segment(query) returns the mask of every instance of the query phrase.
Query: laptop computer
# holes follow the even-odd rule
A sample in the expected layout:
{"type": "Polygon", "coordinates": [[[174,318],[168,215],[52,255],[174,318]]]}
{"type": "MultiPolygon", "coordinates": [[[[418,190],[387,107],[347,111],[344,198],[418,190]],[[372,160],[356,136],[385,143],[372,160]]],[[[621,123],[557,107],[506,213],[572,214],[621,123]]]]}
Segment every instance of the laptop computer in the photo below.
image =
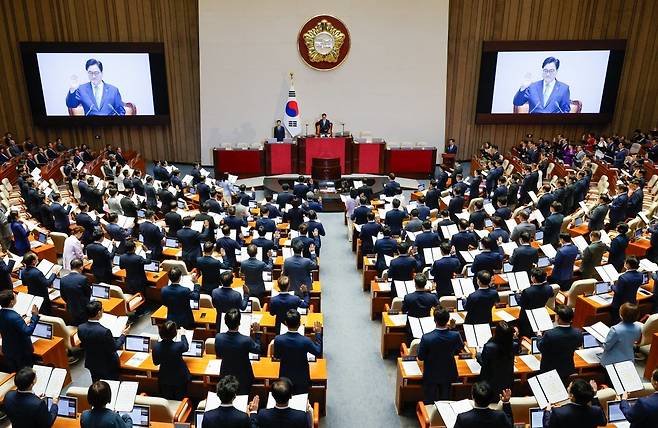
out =
{"type": "Polygon", "coordinates": [[[44,232],[40,232],[39,231],[37,240],[43,244],[45,244],[46,243],[48,238],[47,234],[43,233],[44,232]]]}
{"type": "Polygon", "coordinates": [[[537,232],[536,230],[535,239],[537,241],[543,241],[543,237],[544,233],[542,230],[538,230],[537,232]]]}
{"type": "Polygon", "coordinates": [[[185,201],[179,199],[177,202],[177,207],[180,209],[186,209],[186,205],[185,201]]]}
{"type": "Polygon", "coordinates": [[[59,276],[58,278],[57,276],[56,278],[54,278],[52,285],[55,290],[60,290],[61,285],[59,276]]]}
{"type": "Polygon", "coordinates": [[[201,357],[203,356],[204,346],[204,341],[198,340],[192,340],[190,344],[189,345],[189,350],[182,354],[183,356],[196,357],[201,357]]]}
{"type": "Polygon", "coordinates": [[[45,322],[38,322],[31,336],[51,340],[53,337],[53,325],[49,323],[45,322]]]}
{"type": "Polygon", "coordinates": [[[120,264],[120,257],[119,255],[115,255],[113,258],[113,265],[115,266],[119,266],[120,264]]]}
{"type": "Polygon", "coordinates": [[[144,352],[148,353],[150,350],[150,338],[146,336],[132,335],[127,335],[124,343],[124,347],[126,351],[135,352],[144,352]]]}
{"type": "MultiPolygon", "coordinates": [[[[64,396],[60,396],[59,399],[57,416],[60,417],[76,419],[77,415],[77,398],[73,397],[64,396]]],[[[47,407],[51,409],[53,399],[49,396],[47,399],[47,407]]]]}
{"type": "MultiPolygon", "coordinates": [[[[621,401],[617,400],[607,402],[608,418],[609,423],[619,424],[622,423],[627,422],[626,418],[620,409],[620,405],[621,401]]],[[[632,406],[636,403],[637,399],[627,399],[629,405],[632,406]]]]}
{"type": "Polygon", "coordinates": [[[109,299],[110,295],[110,287],[108,286],[103,285],[99,284],[93,284],[92,287],[92,297],[96,298],[105,299],[109,299]]]}
{"type": "Polygon", "coordinates": [[[132,420],[133,426],[140,427],[150,427],[150,407],[148,406],[134,405],[133,409],[129,412],[121,412],[120,415],[129,415],[132,420]]]}
{"type": "Polygon", "coordinates": [[[543,428],[543,418],[544,410],[540,408],[530,408],[529,410],[529,414],[530,428],[543,428]]]}
{"type": "Polygon", "coordinates": [[[538,260],[537,266],[540,268],[546,267],[550,265],[550,259],[547,257],[540,257],[538,260]]]}
{"type": "Polygon", "coordinates": [[[504,273],[508,273],[512,272],[514,267],[509,263],[504,263],[503,270],[504,273]]]}

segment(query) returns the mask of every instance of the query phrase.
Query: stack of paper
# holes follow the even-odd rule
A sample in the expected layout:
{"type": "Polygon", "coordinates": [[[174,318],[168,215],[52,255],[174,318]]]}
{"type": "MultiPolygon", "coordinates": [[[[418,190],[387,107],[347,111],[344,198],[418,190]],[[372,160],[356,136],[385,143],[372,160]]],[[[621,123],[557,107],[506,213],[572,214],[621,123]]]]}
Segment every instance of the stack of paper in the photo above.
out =
{"type": "Polygon", "coordinates": [[[415,359],[411,361],[402,361],[402,366],[406,375],[409,376],[421,376],[422,372],[418,363],[415,359]]]}
{"type": "Polygon", "coordinates": [[[421,338],[425,334],[430,332],[436,329],[436,325],[434,321],[433,317],[429,317],[418,318],[409,316],[408,321],[414,338],[421,338]]]}
{"type": "Polygon", "coordinates": [[[541,246],[540,247],[540,248],[545,256],[549,258],[553,258],[556,256],[557,252],[553,246],[552,244],[545,244],[541,246]]]}
{"type": "Polygon", "coordinates": [[[466,359],[465,362],[469,368],[469,369],[473,374],[478,375],[480,374],[481,370],[481,366],[476,359],[466,359]]]}
{"type": "Polygon", "coordinates": [[[465,298],[475,291],[475,288],[472,279],[468,278],[454,278],[450,280],[454,291],[454,295],[458,298],[465,298]]]}
{"type": "Polygon", "coordinates": [[[469,347],[474,348],[481,349],[488,340],[492,337],[491,328],[489,324],[464,324],[463,326],[467,344],[469,347]]]}
{"type": "Polygon", "coordinates": [[[530,287],[530,280],[527,271],[520,272],[511,272],[507,274],[507,280],[509,284],[511,290],[515,292],[520,292],[529,287],[530,287]]]}
{"type": "Polygon", "coordinates": [[[434,247],[432,248],[425,248],[423,249],[423,253],[425,261],[425,265],[430,266],[428,265],[433,265],[434,261],[441,259],[443,256],[439,247],[434,247]]]}
{"type": "Polygon", "coordinates": [[[481,250],[472,250],[470,251],[461,251],[459,252],[463,259],[464,259],[465,263],[471,263],[473,262],[475,257],[481,253],[481,250]]]}
{"type": "Polygon", "coordinates": [[[658,264],[654,263],[647,259],[641,259],[640,262],[640,269],[646,272],[653,272],[658,271],[658,264]]]}
{"type": "Polygon", "coordinates": [[[587,242],[583,236],[577,236],[572,238],[572,241],[575,246],[582,252],[588,247],[588,243],[587,242]]]}
{"type": "Polygon", "coordinates": [[[513,252],[518,246],[515,241],[509,241],[511,242],[503,243],[500,245],[503,250],[505,255],[510,256],[511,256],[513,252]]]}
{"type": "Polygon", "coordinates": [[[593,347],[595,348],[579,349],[574,352],[583,359],[586,363],[591,364],[598,364],[600,361],[600,356],[603,352],[603,347],[593,347]]]}
{"type": "Polygon", "coordinates": [[[612,264],[608,264],[601,266],[596,266],[595,268],[596,272],[601,276],[602,281],[607,282],[613,283],[618,279],[620,275],[612,264]]]}
{"type": "Polygon", "coordinates": [[[635,392],[643,389],[643,384],[632,361],[630,360],[604,366],[612,382],[614,390],[620,395],[624,392],[635,392]]]}
{"type": "Polygon", "coordinates": [[[394,286],[397,294],[397,297],[402,298],[408,294],[415,292],[415,281],[393,281],[394,286]]]}
{"type": "Polygon", "coordinates": [[[35,305],[40,309],[42,304],[43,304],[44,298],[40,296],[36,296],[26,293],[17,293],[15,296],[15,303],[12,309],[20,315],[23,316],[27,316],[31,315],[32,306],[35,305]]]}
{"type": "Polygon", "coordinates": [[[221,366],[221,360],[217,359],[213,360],[209,360],[205,370],[205,374],[207,375],[211,375],[218,376],[220,372],[221,366]]]}
{"type": "Polygon", "coordinates": [[[569,396],[556,370],[552,370],[552,371],[544,373],[528,379],[528,383],[537,401],[540,408],[545,408],[550,404],[555,404],[563,401],[568,400],[569,396]]]}
{"type": "Polygon", "coordinates": [[[523,362],[533,371],[539,371],[540,367],[540,361],[535,355],[531,354],[527,355],[523,355],[519,356],[519,359],[523,362]]]}
{"type": "Polygon", "coordinates": [[[442,418],[446,428],[454,428],[456,421],[458,415],[469,411],[473,408],[469,399],[465,399],[460,401],[452,402],[435,402],[435,406],[442,418]]]}
{"type": "Polygon", "coordinates": [[[32,389],[35,395],[40,396],[44,395],[44,396],[52,398],[59,397],[65,381],[67,373],[66,369],[48,367],[34,364],[33,369],[36,375],[36,381],[32,389]]]}
{"type": "Polygon", "coordinates": [[[458,227],[455,223],[450,225],[444,226],[440,226],[441,231],[444,239],[449,241],[451,237],[459,232],[458,227]]]}
{"type": "Polygon", "coordinates": [[[134,406],[134,402],[138,387],[138,382],[133,382],[125,381],[123,382],[111,380],[103,380],[108,383],[111,389],[112,394],[110,403],[106,404],[106,408],[119,412],[128,412],[132,410],[134,406]]]}
{"type": "Polygon", "coordinates": [[[128,320],[128,316],[115,316],[108,313],[104,313],[99,320],[99,323],[108,329],[112,332],[113,337],[120,337],[127,324],[128,320]]]}
{"type": "Polygon", "coordinates": [[[547,310],[546,307],[538,308],[537,309],[525,310],[527,316],[533,332],[543,332],[549,330],[553,328],[553,323],[547,310]]]}
{"type": "Polygon", "coordinates": [[[605,343],[608,334],[610,329],[607,325],[602,322],[597,322],[595,325],[589,326],[584,327],[584,330],[592,335],[597,341],[601,343],[605,343]]]}

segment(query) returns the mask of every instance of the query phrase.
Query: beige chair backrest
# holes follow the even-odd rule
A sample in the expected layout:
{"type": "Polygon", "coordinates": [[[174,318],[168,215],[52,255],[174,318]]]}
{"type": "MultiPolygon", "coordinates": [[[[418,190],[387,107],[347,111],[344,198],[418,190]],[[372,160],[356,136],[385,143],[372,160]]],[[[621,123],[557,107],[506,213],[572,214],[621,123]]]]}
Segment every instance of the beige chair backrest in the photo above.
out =
{"type": "MultiPolygon", "coordinates": [[[[8,380],[0,384],[0,400],[3,400],[7,392],[8,392],[14,389],[15,385],[14,380],[14,376],[11,376],[8,380]]],[[[9,374],[11,373],[2,372],[0,372],[0,381],[1,381],[11,375],[9,374]]]]}
{"type": "Polygon", "coordinates": [[[155,422],[174,423],[175,408],[172,412],[172,407],[177,408],[180,402],[169,401],[164,398],[138,395],[135,398],[135,405],[150,406],[150,420],[155,422]]]}
{"type": "Polygon", "coordinates": [[[441,306],[447,309],[456,309],[457,307],[457,298],[454,296],[443,296],[439,299],[440,301],[441,306]]]}
{"type": "Polygon", "coordinates": [[[87,398],[88,387],[83,387],[71,386],[66,391],[65,395],[70,397],[77,398],[78,412],[82,413],[82,411],[90,409],[90,407],[87,398]]]}
{"type": "Polygon", "coordinates": [[[658,313],[649,316],[648,318],[642,326],[642,336],[639,345],[640,346],[650,345],[651,344],[654,333],[658,333],[658,313]]]}
{"type": "Polygon", "coordinates": [[[560,288],[559,284],[550,284],[550,285],[553,290],[553,297],[552,297],[548,300],[546,305],[550,308],[553,309],[555,308],[555,299],[557,295],[557,294],[560,290],[560,288]]]}
{"type": "Polygon", "coordinates": [[[210,295],[204,294],[200,294],[199,303],[199,307],[202,308],[213,308],[212,299],[210,295]]]}
{"type": "Polygon", "coordinates": [[[555,164],[552,162],[550,162],[547,167],[547,177],[545,178],[549,179],[552,177],[552,173],[555,167],[555,164]]]}
{"type": "Polygon", "coordinates": [[[604,388],[597,391],[596,396],[598,399],[603,410],[607,418],[607,402],[616,400],[617,396],[615,390],[611,388],[604,388]]]}
{"type": "Polygon", "coordinates": [[[9,192],[13,191],[13,187],[9,179],[5,177],[5,178],[2,179],[2,183],[5,189],[9,192]]]}
{"type": "Polygon", "coordinates": [[[420,344],[420,339],[413,339],[409,346],[409,355],[418,355],[418,348],[420,344]]]}
{"type": "Polygon", "coordinates": [[[526,396],[524,397],[512,397],[510,400],[511,410],[512,408],[513,419],[515,423],[520,423],[529,424],[529,412],[530,408],[534,408],[538,406],[537,400],[532,396],[526,396]]]}
{"type": "Polygon", "coordinates": [[[126,300],[126,296],[123,292],[123,291],[119,286],[115,285],[109,284],[110,290],[110,297],[119,298],[125,301],[126,300]]]}
{"type": "Polygon", "coordinates": [[[205,349],[205,353],[208,354],[215,355],[215,338],[213,337],[205,340],[204,345],[205,349]]]}
{"type": "Polygon", "coordinates": [[[649,382],[643,382],[643,389],[633,392],[629,393],[629,397],[632,398],[639,398],[644,397],[653,393],[656,392],[651,383],[649,382]]]}
{"type": "Polygon", "coordinates": [[[40,315],[40,321],[49,323],[53,325],[53,336],[63,338],[63,341],[67,349],[71,351],[75,351],[79,349],[73,346],[72,342],[72,338],[74,335],[74,328],[67,326],[63,319],[59,317],[50,316],[44,315],[40,315]]]}
{"type": "Polygon", "coordinates": [[[65,233],[52,231],[49,236],[53,241],[53,242],[57,255],[59,255],[63,254],[64,244],[65,241],[68,236],[65,233]]]}
{"type": "Polygon", "coordinates": [[[515,164],[511,163],[504,169],[506,175],[509,175],[513,173],[514,171],[514,165],[515,164]]]}
{"type": "Polygon", "coordinates": [[[400,312],[402,311],[402,307],[403,299],[399,297],[394,297],[391,304],[391,310],[393,311],[400,312]]]}
{"type": "Polygon", "coordinates": [[[550,183],[553,187],[554,186],[558,183],[557,182],[559,179],[558,175],[553,175],[551,179],[550,180],[549,185],[550,183]]]}
{"type": "Polygon", "coordinates": [[[596,279],[590,279],[584,279],[578,280],[573,282],[570,288],[566,293],[568,298],[567,301],[567,305],[572,308],[574,308],[576,303],[577,297],[584,294],[590,294],[594,292],[594,288],[597,281],[596,279]]]}
{"type": "Polygon", "coordinates": [[[575,213],[573,215],[569,215],[564,217],[563,222],[561,226],[560,232],[563,233],[567,233],[568,229],[568,225],[576,218],[575,213]]]}
{"type": "Polygon", "coordinates": [[[184,262],[183,261],[175,260],[163,260],[160,265],[160,268],[164,271],[169,272],[170,268],[177,267],[182,270],[181,271],[183,275],[188,275],[188,271],[186,266],[184,262]]]}
{"type": "Polygon", "coordinates": [[[653,174],[649,180],[647,184],[647,187],[653,187],[653,186],[658,180],[658,175],[654,174],[653,174]]]}

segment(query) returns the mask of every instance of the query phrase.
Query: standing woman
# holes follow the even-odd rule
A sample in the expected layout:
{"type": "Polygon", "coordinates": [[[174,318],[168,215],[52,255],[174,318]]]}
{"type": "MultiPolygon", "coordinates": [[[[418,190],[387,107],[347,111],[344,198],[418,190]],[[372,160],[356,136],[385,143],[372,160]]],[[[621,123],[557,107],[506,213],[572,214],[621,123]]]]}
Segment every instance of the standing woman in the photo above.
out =
{"type": "Polygon", "coordinates": [[[81,428],[133,428],[132,420],[128,414],[121,416],[116,412],[105,407],[111,400],[111,390],[109,384],[104,381],[96,381],[88,388],[87,399],[91,409],[83,412],[80,419],[81,428]]]}
{"type": "Polygon", "coordinates": [[[505,389],[511,389],[514,379],[514,337],[516,332],[504,321],[497,324],[494,335],[484,346],[482,352],[478,354],[477,359],[481,366],[480,381],[486,381],[491,387],[497,400],[498,394],[505,389]]]}
{"type": "Polygon", "coordinates": [[[11,230],[14,237],[13,243],[10,250],[17,255],[22,256],[30,250],[29,233],[26,227],[19,219],[19,213],[16,211],[11,211],[8,219],[9,221],[11,230]]]}
{"type": "Polygon", "coordinates": [[[639,310],[638,306],[630,303],[623,303],[618,311],[621,318],[621,322],[611,327],[603,345],[604,351],[600,358],[601,365],[608,365],[624,361],[633,361],[634,357],[634,345],[641,339],[641,327],[636,321],[639,315],[639,310]]]}
{"type": "Polygon", "coordinates": [[[167,321],[159,326],[159,333],[162,340],[153,346],[153,363],[160,366],[159,373],[159,391],[161,396],[170,400],[181,400],[186,396],[187,390],[187,386],[190,380],[190,373],[186,364],[183,359],[182,354],[189,350],[189,344],[185,335],[181,335],[181,339],[178,343],[174,341],[177,334],[177,324],[173,321],[167,321]]]}
{"type": "Polygon", "coordinates": [[[66,238],[64,242],[62,261],[63,268],[67,270],[71,270],[71,261],[77,258],[82,259],[84,258],[83,246],[80,240],[84,232],[84,227],[75,224],[71,229],[71,235],[66,238]]]}

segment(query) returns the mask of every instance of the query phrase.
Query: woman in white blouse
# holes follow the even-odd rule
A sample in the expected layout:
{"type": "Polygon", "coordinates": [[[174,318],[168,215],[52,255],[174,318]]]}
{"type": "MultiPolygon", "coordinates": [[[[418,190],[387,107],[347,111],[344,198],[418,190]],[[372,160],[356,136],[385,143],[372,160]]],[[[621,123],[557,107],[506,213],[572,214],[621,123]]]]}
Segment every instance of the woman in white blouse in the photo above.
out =
{"type": "Polygon", "coordinates": [[[71,228],[72,232],[70,236],[66,238],[64,243],[63,254],[63,269],[70,270],[71,268],[71,261],[77,258],[83,259],[84,255],[83,250],[83,246],[80,240],[84,231],[83,227],[75,225],[71,228]]]}

